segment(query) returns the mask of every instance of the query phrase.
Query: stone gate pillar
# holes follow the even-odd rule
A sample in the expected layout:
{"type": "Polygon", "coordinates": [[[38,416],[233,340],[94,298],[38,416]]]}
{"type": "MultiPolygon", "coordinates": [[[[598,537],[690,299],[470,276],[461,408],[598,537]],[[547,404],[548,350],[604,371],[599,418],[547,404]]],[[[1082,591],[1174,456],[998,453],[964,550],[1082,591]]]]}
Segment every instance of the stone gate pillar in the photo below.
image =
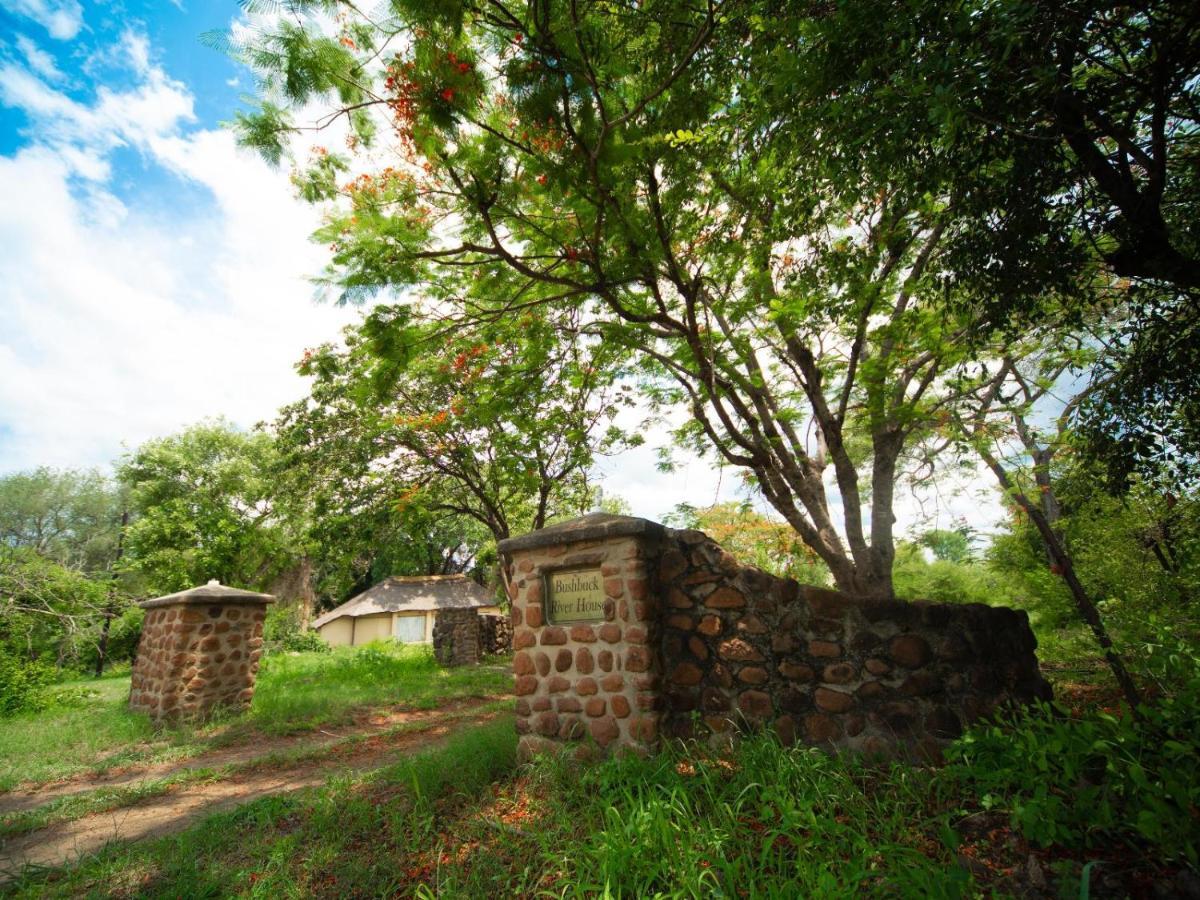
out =
{"type": "Polygon", "coordinates": [[[438,609],[435,613],[432,632],[434,656],[440,664],[448,667],[478,664],[481,650],[481,619],[475,607],[438,609]]]}
{"type": "Polygon", "coordinates": [[[517,730],[521,736],[518,753],[521,759],[556,743],[594,741],[602,750],[622,746],[645,752],[654,748],[658,741],[661,666],[657,652],[658,592],[654,584],[659,546],[666,532],[662,525],[643,519],[596,513],[500,543],[512,608],[517,730]]]}
{"type": "Polygon", "coordinates": [[[262,628],[267,604],[274,602],[273,596],[227,587],[214,580],[203,586],[139,603],[147,611],[132,672],[130,709],[148,713],[154,720],[201,717],[218,707],[244,708],[251,702],[262,648],[262,628]]]}

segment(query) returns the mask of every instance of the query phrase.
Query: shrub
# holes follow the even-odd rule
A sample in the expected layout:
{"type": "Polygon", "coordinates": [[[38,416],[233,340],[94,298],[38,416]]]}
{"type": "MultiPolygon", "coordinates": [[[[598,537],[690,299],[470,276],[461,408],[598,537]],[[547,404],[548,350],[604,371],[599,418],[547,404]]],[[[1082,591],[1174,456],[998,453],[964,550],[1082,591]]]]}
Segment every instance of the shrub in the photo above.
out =
{"type": "MultiPolygon", "coordinates": [[[[145,615],[145,611],[136,606],[129,606],[111,621],[107,648],[105,668],[111,671],[112,667],[125,661],[130,661],[135,657],[145,615]]],[[[73,651],[79,669],[87,674],[94,671],[97,657],[100,634],[103,624],[101,620],[85,631],[81,632],[75,642],[77,648],[73,651]]]]}
{"type": "Polygon", "coordinates": [[[290,652],[330,652],[332,647],[314,630],[288,632],[280,641],[280,649],[290,652]]]}
{"type": "Polygon", "coordinates": [[[328,652],[331,648],[316,632],[302,628],[299,607],[294,605],[287,606],[277,605],[268,609],[264,623],[264,647],[267,652],[328,652]]]}
{"type": "Polygon", "coordinates": [[[34,711],[45,708],[51,700],[46,689],[55,679],[54,669],[44,663],[24,659],[0,648],[0,717],[10,716],[21,712],[34,711]]]}
{"type": "Polygon", "coordinates": [[[1010,809],[1015,826],[1031,841],[1043,846],[1090,847],[1114,840],[1151,848],[1163,859],[1200,862],[1200,836],[1195,829],[1194,810],[1200,806],[1200,661],[1192,651],[1158,648],[1150,657],[1174,692],[1140,709],[1140,717],[1099,711],[1076,719],[1057,706],[1046,704],[1017,712],[1005,722],[975,727],[948,749],[949,775],[977,794],[984,808],[1010,809]]]}

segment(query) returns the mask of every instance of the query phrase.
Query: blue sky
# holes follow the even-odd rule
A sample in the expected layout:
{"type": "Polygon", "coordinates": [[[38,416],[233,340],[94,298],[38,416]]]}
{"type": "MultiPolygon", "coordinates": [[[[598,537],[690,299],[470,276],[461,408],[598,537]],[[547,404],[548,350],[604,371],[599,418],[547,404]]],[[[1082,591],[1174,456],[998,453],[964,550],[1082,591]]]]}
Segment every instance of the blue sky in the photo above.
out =
{"type": "MultiPolygon", "coordinates": [[[[317,304],[310,279],[326,264],[325,249],[308,240],[320,216],[295,198],[287,174],[240,150],[221,125],[255,88],[249,71],[200,41],[203,33],[251,26],[238,3],[179,0],[95,3],[78,0],[0,0],[0,245],[0,475],[37,466],[106,468],[126,449],[219,414],[246,428],[273,419],[277,408],[306,394],[306,384],[292,368],[306,348],[335,339],[359,312],[317,304]]],[[[645,446],[602,463],[597,474],[607,491],[629,499],[635,513],[660,518],[681,501],[702,505],[739,495],[740,477],[686,457],[675,474],[657,472],[655,446],[667,442],[666,428],[655,428],[645,446]]],[[[899,502],[900,532],[935,508],[942,523],[965,515],[986,528],[1000,508],[973,489],[965,494],[899,502]]]]}
{"type": "Polygon", "coordinates": [[[332,339],[357,313],[315,304],[310,279],[325,263],[323,251],[308,240],[318,214],[295,200],[287,174],[240,150],[222,127],[254,85],[238,63],[200,43],[203,32],[229,29],[242,15],[237,3],[157,2],[91,3],[74,0],[0,0],[0,256],[0,473],[36,466],[106,466],[127,447],[219,414],[248,427],[304,393],[305,384],[292,367],[305,348],[332,339]]]}

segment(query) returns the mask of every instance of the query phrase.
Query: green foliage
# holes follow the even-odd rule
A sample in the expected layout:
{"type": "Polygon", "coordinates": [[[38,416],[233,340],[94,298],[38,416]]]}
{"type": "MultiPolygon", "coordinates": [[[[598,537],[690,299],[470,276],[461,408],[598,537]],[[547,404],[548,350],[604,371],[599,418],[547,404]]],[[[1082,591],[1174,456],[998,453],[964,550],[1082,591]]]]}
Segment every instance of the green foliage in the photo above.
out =
{"type": "Polygon", "coordinates": [[[1010,605],[1025,606],[1023,599],[1014,589],[1013,581],[1003,573],[985,564],[969,561],[945,559],[926,560],[922,547],[918,544],[901,542],[898,547],[894,575],[897,597],[909,600],[925,600],[943,603],[984,603],[990,605],[1010,605]]]}
{"type": "MultiPolygon", "coordinates": [[[[145,615],[144,611],[139,607],[131,605],[120,610],[111,622],[106,654],[106,667],[123,663],[131,663],[135,657],[145,615]]],[[[84,671],[94,671],[97,660],[99,631],[103,623],[102,618],[92,624],[86,633],[76,638],[73,658],[77,659],[79,668],[84,671]]]]}
{"type": "Polygon", "coordinates": [[[52,661],[55,665],[83,663],[94,649],[97,632],[108,598],[108,585],[65,567],[26,548],[13,550],[0,546],[0,651],[31,660],[52,661]]]}
{"type": "MultiPolygon", "coordinates": [[[[1056,469],[1063,510],[1060,526],[1072,554],[1080,580],[1096,599],[1121,651],[1135,660],[1142,656],[1144,646],[1158,643],[1167,630],[1200,635],[1200,626],[1192,600],[1200,590],[1200,508],[1192,497],[1178,499],[1141,485],[1120,498],[1095,490],[1097,482],[1087,469],[1056,469]]],[[[1063,580],[1051,570],[1042,541],[1025,517],[1016,513],[986,549],[986,568],[998,581],[997,599],[1028,611],[1045,659],[1066,666],[1093,665],[1099,654],[1081,625],[1063,580]]]]}
{"type": "MultiPolygon", "coordinates": [[[[941,403],[941,375],[964,356],[960,337],[969,324],[942,302],[954,285],[938,278],[942,238],[957,226],[957,209],[930,185],[917,190],[871,181],[852,198],[797,173],[819,156],[809,142],[817,131],[783,126],[793,105],[775,80],[758,74],[788,68],[802,16],[749,20],[677,1],[625,8],[555,2],[501,16],[465,14],[459,5],[402,4],[386,24],[350,10],[343,20],[374,35],[358,56],[378,98],[371,113],[400,137],[397,152],[380,168],[377,156],[350,153],[370,170],[331,193],[330,164],[320,153],[297,183],[326,207],[328,224],[318,233],[335,254],[328,279],[351,299],[417,288],[410,319],[432,318],[440,335],[470,325],[491,347],[535,337],[537,354],[588,352],[596,338],[618,367],[634,358],[639,386],[654,405],[691,413],[676,439],[747,471],[755,486],[830,569],[838,584],[857,593],[891,595],[891,494],[903,449],[929,426],[926,413],[941,403]],[[834,486],[845,498],[835,523],[828,491],[834,486]],[[391,40],[382,68],[366,65],[391,40]]],[[[414,343],[394,340],[383,358],[404,357],[414,343]]],[[[261,41],[267,51],[287,44],[289,30],[261,41]]],[[[288,107],[320,99],[316,82],[288,107]]],[[[321,30],[317,16],[297,17],[313,36],[321,30]]]]}
{"type": "MultiPolygon", "coordinates": [[[[535,310],[525,314],[519,331],[487,327],[451,328],[415,319],[407,307],[377,306],[360,327],[347,329],[345,348],[326,346],[306,354],[300,370],[314,377],[311,397],[283,410],[278,425],[283,477],[296,497],[311,503],[317,528],[327,530],[342,522],[351,530],[369,522],[380,532],[406,535],[409,541],[391,540],[394,568],[407,555],[412,574],[437,574],[468,568],[480,554],[483,542],[541,526],[554,517],[587,509],[590,494],[585,476],[596,456],[638,442],[610,425],[619,408],[627,401],[611,351],[593,340],[565,348],[554,341],[553,310],[535,310]]],[[[373,580],[392,573],[372,569],[373,580]]]]}
{"type": "Polygon", "coordinates": [[[320,653],[329,652],[332,648],[314,631],[301,627],[301,609],[295,605],[277,604],[268,608],[263,629],[264,651],[268,653],[283,652],[311,652],[320,653]]]}
{"type": "Polygon", "coordinates": [[[685,504],[678,506],[668,518],[668,523],[679,527],[703,531],[742,563],[755,566],[778,577],[793,578],[805,584],[823,585],[829,582],[829,571],[812,550],[805,546],[791,527],[757,511],[747,502],[726,502],[701,509],[685,504]]]}
{"type": "Polygon", "coordinates": [[[929,548],[937,560],[959,563],[968,562],[972,557],[972,551],[971,547],[972,537],[971,530],[967,525],[953,530],[935,529],[928,531],[921,535],[919,542],[922,546],[929,548]]]}
{"type": "Polygon", "coordinates": [[[24,659],[0,648],[0,718],[18,713],[43,709],[48,705],[47,687],[54,681],[55,675],[53,668],[40,661],[24,659]]]}
{"type": "MultiPolygon", "coordinates": [[[[1104,464],[1112,487],[1121,492],[1133,474],[1194,490],[1200,448],[1194,423],[1197,295],[1200,284],[1200,230],[1196,223],[1196,107],[1200,78],[1197,30],[1189,3],[1165,2],[1116,6],[1091,1],[886,4],[867,1],[768,19],[767,32],[800,51],[762,66],[759,89],[789,101],[780,128],[809,133],[821,152],[808,158],[812,176],[850,193],[876,181],[919,190],[934,183],[968,214],[948,235],[947,276],[982,318],[1020,332],[1031,321],[1054,319],[1076,324],[1093,310],[1120,311],[1121,335],[1108,343],[1091,381],[1098,390],[1080,409],[1091,456],[1104,464]]],[[[770,58],[771,43],[764,41],[758,58],[770,58]]]]}
{"type": "Polygon", "coordinates": [[[973,728],[947,751],[953,765],[946,774],[979,797],[984,808],[1010,809],[1014,823],[1028,839],[1042,846],[1093,847],[1119,840],[1151,849],[1157,859],[1184,859],[1194,866],[1200,859],[1194,816],[1200,794],[1200,658],[1194,648],[1178,647],[1151,653],[1151,664],[1171,685],[1173,693],[1159,702],[1142,707],[1143,719],[1100,711],[1076,718],[1058,707],[1043,704],[995,724],[973,728]]]}
{"type": "Polygon", "coordinates": [[[127,538],[128,567],[146,577],[153,592],[166,593],[204,584],[212,578],[239,588],[262,588],[296,559],[295,536],[273,516],[271,476],[276,457],[272,439],[265,432],[244,433],[221,420],[194,426],[176,435],[149,441],[125,458],[119,468],[120,479],[128,486],[138,516],[129,528],[127,538]]]}
{"type": "Polygon", "coordinates": [[[0,547],[29,549],[68,568],[94,574],[105,571],[113,562],[120,529],[122,507],[125,502],[119,487],[96,471],[57,470],[41,467],[33,471],[17,473],[0,478],[0,547]]]}

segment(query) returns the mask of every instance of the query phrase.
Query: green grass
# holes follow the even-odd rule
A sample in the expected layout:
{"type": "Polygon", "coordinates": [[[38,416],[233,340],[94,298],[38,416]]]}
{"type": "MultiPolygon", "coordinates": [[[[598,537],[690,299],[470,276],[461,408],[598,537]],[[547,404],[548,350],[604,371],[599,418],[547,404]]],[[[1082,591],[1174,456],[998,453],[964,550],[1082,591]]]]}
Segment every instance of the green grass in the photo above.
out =
{"type": "Polygon", "coordinates": [[[265,658],[248,721],[261,731],[274,734],[293,733],[346,719],[356,708],[400,703],[417,709],[431,709],[450,698],[495,694],[511,690],[511,672],[507,658],[496,664],[448,669],[438,666],[428,647],[375,644],[359,648],[339,648],[330,653],[281,654],[265,658]]]}
{"type": "Polygon", "coordinates": [[[458,737],[446,747],[362,779],[262,801],[210,820],[177,836],[134,846],[111,847],[67,870],[32,874],[11,887],[14,896],[270,897],[417,896],[705,896],[841,897],[854,895],[956,897],[970,889],[971,876],[955,862],[949,826],[955,808],[940,797],[933,772],[910,768],[871,769],[809,749],[786,750],[767,737],[748,740],[730,761],[674,749],[649,760],[623,759],[583,767],[548,757],[524,772],[515,767],[512,722],[507,719],[458,737]]]}
{"type": "MultiPolygon", "coordinates": [[[[331,756],[354,752],[355,746],[370,740],[384,739],[418,733],[431,727],[431,722],[427,720],[402,723],[379,731],[351,735],[343,739],[316,747],[305,747],[268,753],[245,762],[220,766],[187,769],[159,779],[151,779],[124,786],[97,789],[62,797],[31,809],[0,818],[0,839],[12,837],[92,814],[128,807],[149,798],[162,795],[185,785],[222,780],[236,773],[265,768],[278,770],[320,761],[331,756]]],[[[440,724],[476,716],[510,712],[511,700],[501,699],[449,713],[434,720],[440,724]]]]}
{"type": "Polygon", "coordinates": [[[619,758],[586,765],[548,756],[523,769],[514,763],[515,735],[508,717],[456,735],[444,747],[359,778],[340,778],[323,787],[265,799],[211,818],[178,835],[140,844],[110,847],[67,869],[29,873],[4,889],[16,896],[261,897],[434,896],[675,897],[943,897],[1008,896],[1023,889],[1019,880],[1035,853],[1053,892],[1080,897],[1083,880],[1098,871],[1133,873],[1133,880],[1117,882],[1116,896],[1134,884],[1167,884],[1195,854],[1186,789],[1194,792],[1200,757],[1186,735],[1194,730],[1194,712],[1162,706],[1159,719],[1146,725],[1099,715],[1081,720],[1038,712],[1003,731],[987,728],[967,734],[947,768],[868,764],[852,756],[830,756],[812,748],[784,748],[768,735],[749,736],[725,756],[675,744],[651,759],[619,758]],[[1102,769],[1086,776],[1097,789],[1080,793],[1080,767],[1090,770],[1097,740],[1124,745],[1106,777],[1102,769]],[[1169,760],[1176,784],[1154,782],[1151,772],[1169,760]],[[1164,728],[1175,746],[1159,747],[1164,728]],[[1155,816],[1157,830],[1144,828],[1146,815],[1155,816]]]}
{"type": "Polygon", "coordinates": [[[323,894],[330,896],[372,895],[400,890],[407,877],[377,855],[378,849],[400,845],[423,846],[438,835],[439,808],[449,801],[489,794],[489,785],[514,769],[515,734],[508,717],[452,738],[443,749],[416,756],[360,779],[340,779],[328,787],[265,798],[228,813],[215,815],[189,831],[155,841],[107,848],[71,869],[33,873],[0,889],[16,896],[139,896],[156,897],[289,896],[323,894]]]}
{"type": "Polygon", "coordinates": [[[78,708],[57,708],[0,720],[0,792],[23,782],[48,782],[86,771],[101,771],[127,765],[167,761],[189,757],[214,747],[251,739],[256,735],[278,735],[309,731],[346,722],[364,708],[396,705],[429,710],[450,699],[501,693],[511,689],[511,675],[505,664],[442,670],[427,648],[384,644],[340,649],[330,653],[281,654],[264,657],[251,710],[241,715],[218,715],[208,722],[156,729],[147,717],[127,710],[129,675],[66,683],[97,691],[97,696],[78,708]]]}

